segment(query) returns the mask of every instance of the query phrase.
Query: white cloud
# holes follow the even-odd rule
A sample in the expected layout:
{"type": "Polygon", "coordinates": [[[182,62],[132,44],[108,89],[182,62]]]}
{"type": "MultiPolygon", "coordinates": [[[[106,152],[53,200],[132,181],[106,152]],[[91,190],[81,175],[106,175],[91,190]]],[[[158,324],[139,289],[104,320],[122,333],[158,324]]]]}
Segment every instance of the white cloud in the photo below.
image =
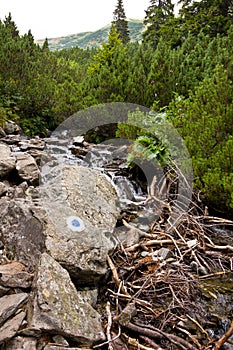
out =
{"type": "MultiPolygon", "coordinates": [[[[117,4],[117,0],[68,0],[64,1],[48,0],[33,1],[31,0],[1,0],[0,5],[0,17],[2,21],[10,11],[14,20],[21,34],[27,33],[30,28],[32,33],[36,39],[40,39],[65,35],[72,34],[84,31],[90,31],[99,29],[112,21],[113,17],[113,12],[117,4]]],[[[127,18],[132,18],[143,19],[145,15],[145,11],[151,2],[148,0],[139,1],[133,0],[124,0],[124,6],[127,18]]]]}

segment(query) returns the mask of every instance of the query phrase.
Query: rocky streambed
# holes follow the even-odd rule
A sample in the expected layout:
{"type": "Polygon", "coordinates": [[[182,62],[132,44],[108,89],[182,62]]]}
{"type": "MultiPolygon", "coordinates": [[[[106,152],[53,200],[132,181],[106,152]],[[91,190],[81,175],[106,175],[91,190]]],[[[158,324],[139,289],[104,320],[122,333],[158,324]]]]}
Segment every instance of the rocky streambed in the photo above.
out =
{"type": "Polygon", "coordinates": [[[143,175],[130,172],[124,164],[128,146],[109,144],[94,145],[85,143],[81,137],[74,138],[71,144],[55,138],[45,139],[35,138],[27,139],[12,129],[7,133],[3,132],[0,141],[0,327],[0,348],[4,350],[35,349],[55,350],[88,348],[119,349],[220,349],[232,349],[231,323],[232,313],[232,239],[230,222],[201,215],[195,218],[188,213],[184,214],[178,226],[167,229],[163,224],[161,215],[155,211],[152,198],[148,201],[143,175]]]}

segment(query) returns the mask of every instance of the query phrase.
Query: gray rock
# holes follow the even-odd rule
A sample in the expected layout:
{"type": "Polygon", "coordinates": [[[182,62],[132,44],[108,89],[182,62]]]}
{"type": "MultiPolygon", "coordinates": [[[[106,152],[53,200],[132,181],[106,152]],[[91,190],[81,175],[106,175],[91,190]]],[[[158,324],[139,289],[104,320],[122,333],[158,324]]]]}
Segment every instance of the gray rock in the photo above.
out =
{"type": "Polygon", "coordinates": [[[0,182],[0,196],[1,196],[7,192],[7,186],[4,184],[6,183],[0,182]]]}
{"type": "Polygon", "coordinates": [[[92,350],[89,348],[83,348],[71,347],[73,348],[56,345],[53,345],[51,344],[46,346],[45,346],[43,350],[92,350]]]}
{"type": "Polygon", "coordinates": [[[6,288],[0,285],[0,297],[6,294],[7,294],[7,292],[11,289],[7,288],[6,288]]]}
{"type": "Polygon", "coordinates": [[[13,258],[27,266],[30,272],[33,271],[39,260],[41,252],[43,252],[45,248],[45,237],[43,233],[43,223],[33,215],[33,206],[28,198],[18,200],[14,199],[8,200],[5,196],[0,199],[0,223],[1,221],[0,232],[1,238],[4,244],[6,251],[10,254],[14,253],[13,258]]]}
{"type": "Polygon", "coordinates": [[[53,337],[53,341],[58,345],[60,345],[64,346],[69,347],[69,343],[67,342],[65,338],[60,335],[57,335],[53,337]]]}
{"type": "Polygon", "coordinates": [[[16,154],[16,168],[20,177],[24,180],[28,182],[30,184],[34,185],[38,184],[40,172],[35,160],[30,154],[22,152],[16,154]]]}
{"type": "Polygon", "coordinates": [[[20,273],[10,274],[2,274],[0,278],[0,284],[5,287],[17,288],[17,287],[25,289],[30,287],[32,283],[32,281],[33,275],[26,272],[18,272],[20,273]]]}
{"type": "Polygon", "coordinates": [[[76,166],[64,166],[59,173],[55,174],[57,169],[53,169],[52,174],[48,171],[47,175],[47,181],[42,187],[43,200],[47,210],[48,217],[48,221],[46,229],[46,247],[51,256],[65,267],[76,280],[78,285],[95,285],[106,272],[107,267],[106,260],[107,255],[114,246],[114,242],[111,237],[118,216],[117,197],[115,190],[106,177],[99,172],[84,167],[76,166]],[[69,219],[76,218],[80,223],[79,227],[73,226],[69,219]]]}
{"type": "Polygon", "coordinates": [[[78,291],[80,296],[81,296],[84,302],[89,304],[94,307],[96,306],[98,295],[98,290],[97,288],[95,289],[90,289],[80,290],[78,291]]]}
{"type": "Polygon", "coordinates": [[[42,331],[61,335],[87,345],[91,345],[96,342],[104,340],[105,338],[101,325],[100,316],[89,304],[85,303],[74,286],[67,271],[60,266],[54,259],[47,254],[43,253],[39,264],[34,286],[33,295],[31,302],[31,306],[29,309],[29,314],[28,321],[29,327],[36,328],[42,331]]]}
{"type": "Polygon", "coordinates": [[[6,137],[6,134],[3,128],[1,126],[0,129],[0,138],[5,137],[6,137]]]}
{"type": "Polygon", "coordinates": [[[2,350],[37,350],[37,346],[36,348],[37,343],[37,339],[30,337],[25,337],[17,336],[10,340],[2,346],[2,350]]]}
{"type": "Polygon", "coordinates": [[[0,285],[6,287],[18,288],[16,287],[24,288],[28,288],[31,286],[32,282],[33,275],[28,273],[25,271],[25,267],[24,265],[16,261],[11,263],[3,265],[0,265],[0,285]]]}
{"type": "Polygon", "coordinates": [[[2,178],[4,177],[11,171],[15,168],[16,160],[12,153],[11,154],[11,150],[9,146],[2,143],[0,143],[0,155],[1,153],[0,162],[0,178],[2,178]]]}
{"type": "Polygon", "coordinates": [[[84,142],[84,136],[77,136],[73,138],[73,144],[76,145],[82,145],[84,142]]]}
{"type": "Polygon", "coordinates": [[[164,260],[168,259],[169,258],[173,257],[173,254],[171,250],[166,248],[162,248],[157,251],[157,256],[163,259],[164,260]]]}
{"type": "Polygon", "coordinates": [[[21,128],[13,121],[9,120],[5,123],[4,130],[6,134],[20,134],[22,132],[21,128]]]}
{"type": "Polygon", "coordinates": [[[20,293],[16,294],[6,295],[0,298],[0,326],[19,309],[28,299],[28,294],[26,293],[20,293]]]}
{"type": "Polygon", "coordinates": [[[0,329],[0,344],[7,341],[15,336],[21,325],[25,317],[26,313],[23,311],[22,311],[12,318],[6,321],[2,327],[0,329]]]}
{"type": "Polygon", "coordinates": [[[140,239],[140,234],[137,228],[136,227],[134,228],[129,229],[123,226],[121,227],[117,227],[114,232],[115,235],[118,241],[122,242],[126,247],[129,247],[133,245],[138,243],[140,239]]]}

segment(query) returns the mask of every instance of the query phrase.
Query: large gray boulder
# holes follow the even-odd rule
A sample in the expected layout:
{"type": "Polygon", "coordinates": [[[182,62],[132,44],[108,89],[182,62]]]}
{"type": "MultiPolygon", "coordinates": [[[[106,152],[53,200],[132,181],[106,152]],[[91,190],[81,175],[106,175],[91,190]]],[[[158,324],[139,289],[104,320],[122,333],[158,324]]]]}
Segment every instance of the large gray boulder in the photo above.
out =
{"type": "Polygon", "coordinates": [[[42,186],[44,204],[47,209],[48,218],[48,222],[46,230],[46,247],[51,256],[63,265],[77,281],[78,285],[92,285],[98,283],[99,279],[106,273],[107,266],[106,261],[107,256],[114,246],[114,241],[111,236],[116,224],[116,221],[119,213],[117,201],[117,196],[114,188],[104,175],[97,171],[81,166],[64,166],[58,175],[54,176],[50,176],[48,183],[42,186]]]}
{"type": "Polygon", "coordinates": [[[26,181],[30,184],[34,185],[38,184],[39,180],[40,171],[35,160],[30,154],[24,152],[20,152],[16,154],[16,168],[21,179],[22,179],[26,181]]]}
{"type": "MultiPolygon", "coordinates": [[[[35,207],[32,202],[30,196],[23,198],[9,198],[6,196],[0,198],[0,237],[5,247],[7,254],[27,266],[30,272],[34,270],[39,260],[41,252],[45,251],[45,245],[44,224],[41,218],[36,218],[34,211],[35,207]]],[[[37,210],[39,213],[39,208],[37,210]]]]}
{"type": "Polygon", "coordinates": [[[43,253],[40,261],[34,283],[34,287],[28,321],[29,325],[33,330],[37,329],[43,332],[55,334],[59,334],[67,338],[70,338],[82,344],[91,345],[96,342],[105,340],[105,336],[103,332],[100,319],[100,315],[86,302],[83,299],[74,286],[67,271],[50,256],[46,253],[43,253]]]}
{"type": "Polygon", "coordinates": [[[10,147],[8,145],[1,143],[0,144],[0,178],[2,178],[4,177],[15,168],[16,160],[14,156],[11,151],[10,147]]]}

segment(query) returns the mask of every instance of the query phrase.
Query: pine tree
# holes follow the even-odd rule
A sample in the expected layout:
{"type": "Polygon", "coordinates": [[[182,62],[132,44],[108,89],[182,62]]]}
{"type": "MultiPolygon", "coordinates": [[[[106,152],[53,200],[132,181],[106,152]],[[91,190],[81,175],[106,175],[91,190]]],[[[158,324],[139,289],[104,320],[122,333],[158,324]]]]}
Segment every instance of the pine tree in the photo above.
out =
{"type": "Polygon", "coordinates": [[[187,36],[187,32],[197,35],[201,30],[212,37],[221,34],[226,35],[228,30],[232,26],[233,14],[233,0],[204,0],[198,1],[182,0],[178,1],[182,6],[179,12],[183,22],[182,26],[187,36]]]}
{"type": "Polygon", "coordinates": [[[112,23],[115,27],[123,44],[127,44],[130,40],[128,25],[128,21],[127,23],[124,7],[123,4],[123,0],[118,0],[116,8],[113,13],[113,19],[112,23]]]}
{"type": "Polygon", "coordinates": [[[19,32],[15,23],[12,19],[11,13],[9,13],[8,17],[5,17],[4,22],[3,21],[5,28],[6,28],[11,32],[12,38],[14,38],[19,36],[19,32]]]}
{"type": "Polygon", "coordinates": [[[49,50],[49,46],[48,39],[46,38],[42,46],[42,51],[48,51],[49,50]]]}
{"type": "Polygon", "coordinates": [[[151,3],[146,12],[146,16],[144,22],[144,23],[147,27],[147,28],[143,35],[143,41],[149,43],[150,43],[155,46],[158,44],[159,40],[162,35],[161,29],[166,23],[168,21],[174,18],[174,12],[173,14],[174,6],[171,1],[172,0],[151,0],[151,3]]]}

